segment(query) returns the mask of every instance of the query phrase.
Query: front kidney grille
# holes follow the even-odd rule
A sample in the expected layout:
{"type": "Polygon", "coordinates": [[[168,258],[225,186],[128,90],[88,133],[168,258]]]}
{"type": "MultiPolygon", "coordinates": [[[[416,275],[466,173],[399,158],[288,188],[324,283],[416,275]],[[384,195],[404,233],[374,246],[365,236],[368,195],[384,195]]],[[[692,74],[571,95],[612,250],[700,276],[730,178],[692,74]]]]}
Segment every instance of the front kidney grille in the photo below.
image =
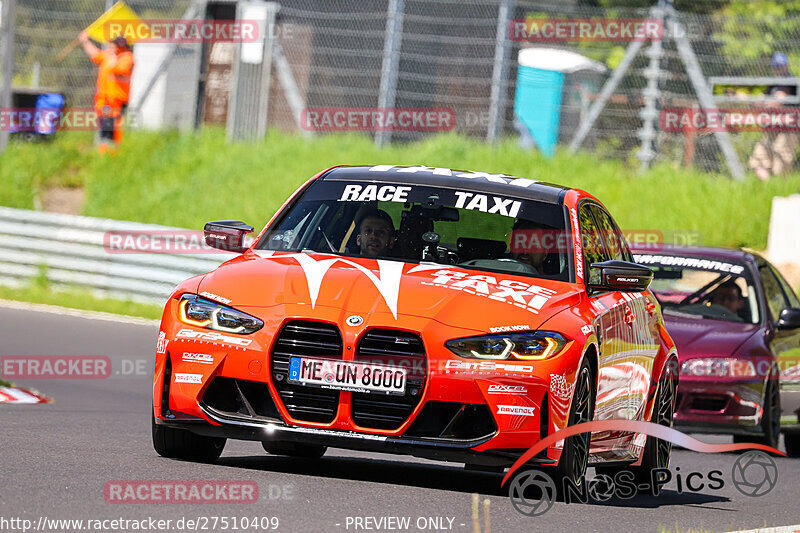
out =
{"type": "Polygon", "coordinates": [[[336,359],[342,359],[342,336],[337,326],[328,323],[300,320],[296,320],[287,323],[278,334],[272,348],[270,360],[273,382],[283,404],[292,417],[297,420],[326,423],[332,422],[336,415],[340,395],[338,391],[287,383],[290,356],[309,356],[336,359]]]}
{"type": "Polygon", "coordinates": [[[372,393],[352,393],[352,418],[355,423],[365,428],[392,430],[400,427],[419,404],[427,376],[427,358],[421,337],[416,333],[401,330],[381,329],[371,329],[366,333],[357,346],[355,361],[408,368],[405,396],[395,396],[372,393]]]}

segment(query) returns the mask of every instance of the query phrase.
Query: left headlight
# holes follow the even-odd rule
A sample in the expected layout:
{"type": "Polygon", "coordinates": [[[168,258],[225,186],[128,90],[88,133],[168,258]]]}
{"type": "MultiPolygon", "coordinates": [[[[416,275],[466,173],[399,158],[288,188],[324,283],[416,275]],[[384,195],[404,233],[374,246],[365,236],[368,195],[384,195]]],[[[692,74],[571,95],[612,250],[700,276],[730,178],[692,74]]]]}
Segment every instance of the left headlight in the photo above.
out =
{"type": "Polygon", "coordinates": [[[198,327],[238,334],[250,334],[262,328],[264,324],[260,319],[219,303],[205,299],[193,294],[184,294],[181,298],[179,304],[179,319],[183,323],[198,327]]]}
{"type": "Polygon", "coordinates": [[[558,332],[542,332],[488,335],[446,341],[445,346],[457,355],[466,358],[501,360],[507,359],[530,360],[541,360],[558,354],[570,341],[558,332]]]}

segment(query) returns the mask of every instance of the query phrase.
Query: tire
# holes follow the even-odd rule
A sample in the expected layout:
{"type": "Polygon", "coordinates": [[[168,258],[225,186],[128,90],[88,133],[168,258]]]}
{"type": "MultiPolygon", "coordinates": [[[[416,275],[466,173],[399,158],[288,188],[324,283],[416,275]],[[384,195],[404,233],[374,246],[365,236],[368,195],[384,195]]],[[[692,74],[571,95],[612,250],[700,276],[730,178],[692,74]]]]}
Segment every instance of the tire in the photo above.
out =
{"type": "MultiPolygon", "coordinates": [[[[558,489],[563,488],[565,481],[569,481],[576,486],[580,487],[585,477],[588,464],[589,450],[591,439],[591,433],[583,433],[565,438],[564,447],[555,474],[558,489]]],[[[578,372],[576,378],[571,409],[566,426],[571,426],[592,420],[596,396],[595,385],[591,368],[585,358],[578,372]]]]}
{"type": "MultiPolygon", "coordinates": [[[[604,467],[596,466],[596,473],[608,475],[613,478],[618,471],[629,470],[634,476],[634,481],[637,487],[648,487],[640,492],[646,494],[656,494],[656,488],[652,478],[653,469],[666,469],[669,464],[671,453],[672,443],[648,435],[643,452],[642,461],[640,466],[622,468],[604,467]]],[[[672,427],[675,407],[677,379],[672,365],[667,364],[661,377],[658,382],[656,395],[651,422],[668,427],[672,427]]]]}
{"type": "Polygon", "coordinates": [[[777,376],[773,374],[767,381],[765,388],[764,399],[763,413],[761,421],[761,435],[734,435],[733,439],[735,443],[752,443],[761,444],[775,448],[778,447],[780,436],[780,418],[781,414],[779,381],[777,376]]]}
{"type": "Polygon", "coordinates": [[[316,459],[321,458],[325,453],[328,447],[321,445],[307,444],[278,441],[262,441],[262,446],[269,454],[303,458],[316,459]]]}
{"type": "Polygon", "coordinates": [[[157,425],[153,413],[151,413],[152,438],[155,451],[163,457],[202,462],[215,462],[220,456],[226,443],[226,438],[200,436],[186,430],[157,425]]]}
{"type": "Polygon", "coordinates": [[[800,457],[800,428],[792,428],[794,429],[788,430],[784,433],[784,437],[787,456],[790,457],[800,457]]]}

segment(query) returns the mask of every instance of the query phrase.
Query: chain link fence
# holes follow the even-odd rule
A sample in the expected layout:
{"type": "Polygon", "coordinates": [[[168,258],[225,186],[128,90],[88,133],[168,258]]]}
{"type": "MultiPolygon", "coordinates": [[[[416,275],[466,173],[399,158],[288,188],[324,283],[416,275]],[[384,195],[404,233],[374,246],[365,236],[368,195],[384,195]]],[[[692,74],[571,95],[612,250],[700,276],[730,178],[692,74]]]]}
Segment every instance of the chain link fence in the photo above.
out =
{"type": "MultiPolygon", "coordinates": [[[[713,76],[771,77],[770,58],[774,51],[787,53],[791,66],[800,65],[800,12],[758,14],[742,0],[676,1],[676,17],[664,16],[662,38],[640,43],[636,54],[625,57],[632,44],[619,39],[531,39],[512,34],[515,20],[574,21],[578,19],[653,19],[655,2],[625,2],[639,7],[600,7],[596,2],[572,0],[373,0],[283,0],[278,3],[277,20],[270,32],[274,43],[267,103],[260,111],[267,114],[267,127],[308,135],[320,133],[302,122],[302,112],[310,108],[363,109],[382,108],[446,108],[453,111],[455,132],[492,142],[502,136],[518,137],[522,143],[547,153],[555,146],[566,151],[598,102],[599,113],[579,145],[581,149],[644,166],[660,161],[717,172],[733,172],[730,160],[733,153],[744,169],[761,132],[731,134],[731,153],[725,151],[720,135],[691,129],[666,131],[658,120],[666,108],[699,108],[698,85],[686,60],[687,49],[695,56],[706,92],[713,89],[707,81],[713,76]],[[619,80],[605,99],[601,92],[617,72],[619,80]]],[[[16,0],[14,85],[52,88],[67,95],[68,106],[88,106],[94,92],[96,69],[78,49],[58,63],[54,56],[107,8],[106,0],[16,0]]],[[[190,113],[192,126],[224,122],[226,108],[210,106],[221,93],[211,91],[210,83],[229,83],[230,73],[212,64],[223,48],[203,45],[199,61],[178,61],[163,76],[196,102],[190,113]],[[187,93],[181,84],[195,86],[187,93]]],[[[179,18],[190,8],[190,0],[131,0],[127,3],[143,18],[179,18]]],[[[202,2],[201,14],[226,18],[250,2],[202,2]]],[[[431,135],[430,131],[369,132],[379,143],[412,141],[431,135]]],[[[175,122],[168,119],[159,123],[168,126],[175,122]]],[[[140,60],[136,68],[149,68],[140,60]]]]}

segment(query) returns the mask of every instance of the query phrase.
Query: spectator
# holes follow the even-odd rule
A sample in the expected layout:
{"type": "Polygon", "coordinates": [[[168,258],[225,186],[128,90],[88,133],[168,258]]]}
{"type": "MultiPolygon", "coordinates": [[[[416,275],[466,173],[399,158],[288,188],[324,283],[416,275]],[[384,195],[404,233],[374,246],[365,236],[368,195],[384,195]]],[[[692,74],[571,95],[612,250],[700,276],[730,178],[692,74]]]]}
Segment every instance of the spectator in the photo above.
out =
{"type": "Polygon", "coordinates": [[[122,142],[122,126],[123,116],[129,101],[131,77],[134,64],[134,58],[127,41],[124,37],[117,37],[107,44],[102,51],[89,40],[88,34],[84,31],[79,36],[83,49],[93,62],[99,66],[94,104],[99,120],[99,150],[103,154],[122,142]]]}
{"type": "MultiPolygon", "coordinates": [[[[789,132],[765,132],[754,148],[753,153],[748,162],[749,167],[754,170],[758,178],[762,180],[767,180],[772,176],[776,176],[790,172],[794,163],[795,153],[800,143],[800,139],[797,133],[789,132]]],[[[770,100],[765,104],[769,107],[778,107],[782,105],[782,101],[791,96],[796,96],[796,86],[788,85],[774,85],[768,88],[767,93],[770,100]]],[[[788,57],[783,53],[777,52],[772,57],[770,64],[775,77],[790,77],[788,57]]]]}

